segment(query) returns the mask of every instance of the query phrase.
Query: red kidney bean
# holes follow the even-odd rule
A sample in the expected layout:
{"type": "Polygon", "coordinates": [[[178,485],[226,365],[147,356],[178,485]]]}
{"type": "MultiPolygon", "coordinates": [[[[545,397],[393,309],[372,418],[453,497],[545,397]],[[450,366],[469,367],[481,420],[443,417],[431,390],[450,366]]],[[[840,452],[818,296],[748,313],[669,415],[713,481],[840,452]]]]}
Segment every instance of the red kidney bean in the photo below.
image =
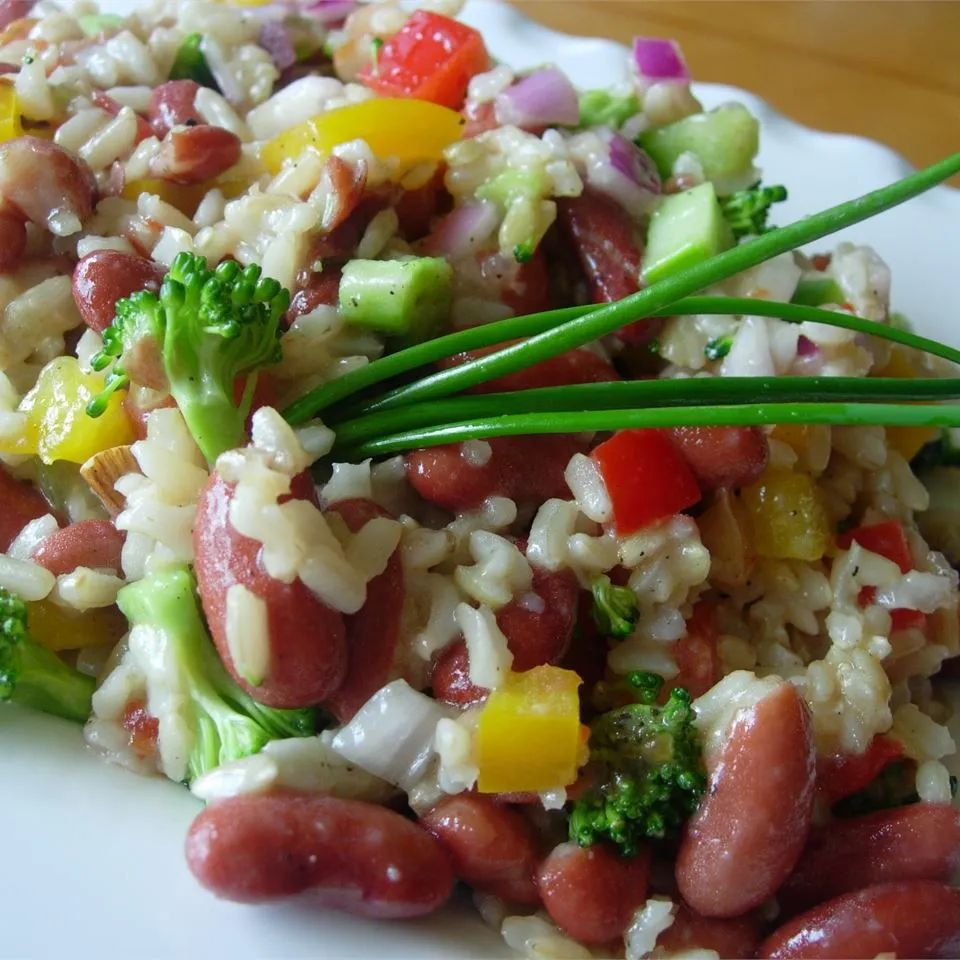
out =
{"type": "Polygon", "coordinates": [[[20,212],[26,218],[46,230],[50,216],[57,214],[73,214],[82,222],[93,212],[97,196],[96,182],[88,166],[62,148],[49,141],[30,136],[22,136],[0,143],[0,198],[20,212]]]}
{"type": "MultiPolygon", "coordinates": [[[[551,387],[594,382],[606,382],[620,379],[618,373],[610,363],[588,349],[577,349],[560,354],[521,370],[471,388],[468,392],[478,394],[504,392],[543,387],[551,387]]],[[[437,364],[442,369],[448,369],[496,352],[506,346],[519,341],[509,341],[504,343],[455,355],[437,364]]]]}
{"type": "Polygon", "coordinates": [[[37,0],[3,0],[0,3],[0,30],[4,29],[16,20],[27,17],[30,13],[36,1],[37,0]]]}
{"type": "Polygon", "coordinates": [[[4,466],[0,464],[0,534],[0,552],[5,552],[24,526],[31,521],[52,512],[51,508],[42,495],[27,482],[20,481],[11,476],[4,466]]]}
{"type": "Polygon", "coordinates": [[[449,859],[440,844],[422,828],[389,809],[359,801],[290,791],[265,794],[249,794],[213,803],[196,817],[186,839],[187,864],[201,884],[221,898],[246,903],[266,902],[305,893],[315,904],[369,917],[394,918],[421,916],[434,911],[448,899],[454,881],[449,859]]]}
{"type": "Polygon", "coordinates": [[[485,464],[477,466],[462,458],[460,445],[448,445],[418,450],[408,454],[405,461],[408,480],[424,499],[452,512],[475,509],[491,496],[506,496],[523,503],[539,504],[548,499],[570,497],[563,474],[573,453],[585,452],[587,446],[580,438],[570,435],[545,435],[541,436],[505,437],[489,439],[492,455],[485,464]]]}
{"type": "Polygon", "coordinates": [[[704,916],[736,917],[761,904],[779,888],[798,860],[809,833],[815,782],[815,754],[809,717],[805,703],[791,684],[784,682],[754,706],[738,711],[713,771],[700,808],[689,821],[677,854],[676,877],[680,892],[693,909],[704,916]]]}
{"type": "Polygon", "coordinates": [[[612,848],[602,845],[581,848],[571,843],[564,843],[555,848],[542,863],[537,873],[537,884],[546,910],[555,923],[570,936],[579,941],[590,944],[607,943],[621,938],[634,912],[647,898],[649,870],[649,856],[644,852],[630,858],[622,858],[612,848]]]}
{"type": "MultiPolygon", "coordinates": [[[[113,116],[117,116],[124,106],[104,92],[97,90],[92,93],[91,97],[93,104],[113,116]]],[[[137,132],[136,143],[140,142],[152,135],[151,125],[143,117],[136,115],[137,132]]]]}
{"type": "Polygon", "coordinates": [[[880,883],[921,879],[948,881],[960,864],[960,811],[948,804],[917,803],[849,819],[839,819],[814,831],[793,873],[778,893],[779,902],[792,913],[842,894],[880,883]]]}
{"type": "Polygon", "coordinates": [[[101,334],[114,320],[116,302],[140,290],[149,290],[157,294],[166,271],[162,265],[136,255],[112,250],[100,250],[89,253],[79,260],[73,273],[72,282],[73,297],[81,316],[88,327],[101,334]]]}
{"type": "Polygon", "coordinates": [[[241,141],[235,134],[223,128],[209,125],[198,125],[171,131],[161,144],[159,149],[150,162],[150,175],[159,179],[181,184],[198,184],[217,176],[236,164],[241,154],[241,141]]]}
{"type": "MultiPolygon", "coordinates": [[[[344,617],[348,654],[348,663],[344,681],[324,705],[343,723],[349,721],[365,702],[389,680],[401,634],[401,625],[405,592],[403,568],[400,551],[398,547],[391,556],[384,571],[368,583],[366,603],[356,614],[344,617]]],[[[380,517],[390,517],[389,513],[370,500],[348,499],[335,502],[329,509],[340,515],[352,532],[357,532],[370,520],[380,517]]]]}
{"type": "MultiPolygon", "coordinates": [[[[586,192],[575,198],[566,198],[558,202],[558,219],[560,228],[575,252],[594,302],[601,303],[617,301],[639,290],[640,264],[642,245],[632,221],[624,209],[607,197],[591,192],[586,192]]],[[[630,345],[643,345],[656,336],[663,324],[662,318],[648,318],[621,328],[619,335],[630,345]]]]}
{"type": "MultiPolygon", "coordinates": [[[[576,622],[579,585],[570,571],[551,572],[535,567],[531,592],[543,600],[543,610],[531,610],[517,597],[502,608],[496,615],[498,625],[505,636],[514,659],[512,669],[523,672],[539,665],[557,662],[566,652],[576,622]]],[[[431,681],[434,697],[446,702],[467,705],[483,699],[489,691],[471,684],[469,676],[469,659],[465,642],[460,640],[448,646],[438,657],[433,668],[431,681]]]]}
{"type": "Polygon", "coordinates": [[[668,433],[693,470],[702,491],[743,486],[755,481],[766,467],[769,452],[765,434],[757,427],[721,427],[673,427],[668,433]]]}
{"type": "Polygon", "coordinates": [[[759,924],[754,916],[747,916],[734,919],[721,919],[701,916],[681,902],[670,927],[658,936],[656,946],[670,953],[694,949],[715,951],[722,960],[740,960],[754,955],[760,939],[759,924]]]}
{"type": "Polygon", "coordinates": [[[23,216],[13,209],[0,209],[0,274],[14,272],[22,263],[27,241],[26,226],[23,216]]]}
{"type": "Polygon", "coordinates": [[[515,809],[496,803],[490,797],[473,794],[462,794],[444,799],[421,817],[421,823],[444,847],[451,857],[456,876],[478,891],[489,893],[509,902],[536,906],[541,901],[534,878],[538,857],[536,834],[530,822],[515,809]]]}
{"type": "Polygon", "coordinates": [[[721,669],[718,648],[718,633],[714,619],[715,613],[713,604],[702,601],[695,606],[692,617],[687,623],[685,636],[676,641],[673,647],[673,655],[678,668],[678,675],[665,684],[660,696],[665,699],[674,686],[685,687],[694,698],[704,694],[720,679],[721,669]]]}
{"type": "Polygon", "coordinates": [[[128,702],[125,707],[120,721],[121,725],[128,733],[128,742],[130,747],[137,756],[143,759],[150,759],[156,755],[159,732],[159,720],[147,712],[145,700],[141,699],[135,699],[128,702]]]}
{"type": "Polygon", "coordinates": [[[831,900],[781,926],[759,946],[758,957],[780,960],[815,960],[819,958],[873,958],[883,953],[905,958],[955,958],[960,955],[960,891],[932,881],[910,881],[878,885],[831,900]]]}
{"type": "Polygon", "coordinates": [[[401,193],[394,206],[398,218],[399,232],[409,243],[425,236],[429,232],[433,219],[449,211],[452,205],[452,199],[444,186],[443,170],[439,168],[434,177],[421,187],[401,193]]]}
{"type": "Polygon", "coordinates": [[[203,119],[195,108],[195,97],[201,86],[192,80],[185,79],[167,81],[154,89],[150,98],[147,114],[153,133],[160,139],[164,139],[173,127],[182,125],[193,126],[203,124],[203,119]]]}
{"type": "Polygon", "coordinates": [[[876,735],[864,753],[858,755],[842,754],[817,759],[817,790],[829,806],[865,788],[891,763],[902,758],[904,754],[903,743],[883,735],[876,735]]]}
{"type": "Polygon", "coordinates": [[[342,681],[348,664],[343,617],[322,603],[298,578],[288,585],[270,577],[259,563],[260,543],[237,532],[229,522],[229,503],[234,489],[214,472],[200,497],[194,528],[195,565],[203,608],[221,659],[236,681],[260,702],[272,707],[295,708],[317,705],[331,695],[342,681]],[[269,674],[260,686],[253,687],[237,673],[228,647],[225,624],[227,591],[235,584],[241,584],[267,603],[271,657],[269,674]]]}
{"type": "Polygon", "coordinates": [[[329,268],[325,267],[321,272],[311,274],[308,283],[293,296],[284,321],[288,327],[299,317],[309,313],[321,306],[336,306],[339,299],[339,288],[342,274],[342,270],[337,267],[329,268]]]}
{"type": "Polygon", "coordinates": [[[121,572],[121,552],[125,536],[108,520],[91,519],[73,523],[57,531],[43,541],[32,554],[33,561],[58,576],[69,573],[81,566],[93,569],[106,569],[118,574],[121,572]]]}
{"type": "Polygon", "coordinates": [[[505,278],[501,286],[501,300],[518,316],[544,311],[551,307],[550,275],[544,250],[541,245],[530,259],[516,267],[511,278],[505,278]]]}

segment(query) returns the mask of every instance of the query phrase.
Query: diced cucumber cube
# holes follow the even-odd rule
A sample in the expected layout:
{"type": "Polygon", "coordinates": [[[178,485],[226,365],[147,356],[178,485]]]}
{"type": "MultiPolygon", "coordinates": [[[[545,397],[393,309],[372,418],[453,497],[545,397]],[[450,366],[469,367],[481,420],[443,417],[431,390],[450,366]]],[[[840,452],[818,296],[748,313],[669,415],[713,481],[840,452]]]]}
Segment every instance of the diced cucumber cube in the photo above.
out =
{"type": "Polygon", "coordinates": [[[669,177],[679,156],[687,151],[693,153],[700,162],[706,179],[710,181],[733,178],[750,170],[759,147],[759,125],[757,119],[741,104],[730,104],[711,111],[692,115],[676,122],[646,131],[638,137],[637,142],[654,160],[662,178],[669,177]]]}
{"type": "Polygon", "coordinates": [[[544,174],[537,170],[519,168],[506,170],[482,184],[475,192],[478,199],[494,202],[506,210],[517,199],[539,199],[547,193],[547,185],[544,174]]]}
{"type": "Polygon", "coordinates": [[[87,37],[95,37],[105,32],[121,29],[125,22],[123,17],[117,14],[106,13],[98,14],[85,14],[78,17],[77,21],[82,30],[87,37]]]}
{"type": "Polygon", "coordinates": [[[846,297],[834,279],[830,277],[812,277],[808,276],[800,280],[791,299],[791,303],[816,307],[826,304],[842,304],[846,301],[846,297]]]}
{"type": "Polygon", "coordinates": [[[451,306],[453,270],[443,258],[414,257],[401,260],[352,260],[344,268],[339,290],[339,307],[345,321],[412,342],[428,338],[447,317],[451,306]]]}
{"type": "Polygon", "coordinates": [[[579,127],[584,128],[602,125],[618,129],[631,117],[639,113],[641,108],[638,98],[633,94],[618,96],[607,91],[598,89],[582,92],[579,97],[579,127]]]}
{"type": "Polygon", "coordinates": [[[666,196],[655,210],[651,218],[643,267],[643,277],[646,282],[651,283],[701,262],[734,245],[733,235],[722,213],[712,183],[703,183],[685,192],[666,196]]]}

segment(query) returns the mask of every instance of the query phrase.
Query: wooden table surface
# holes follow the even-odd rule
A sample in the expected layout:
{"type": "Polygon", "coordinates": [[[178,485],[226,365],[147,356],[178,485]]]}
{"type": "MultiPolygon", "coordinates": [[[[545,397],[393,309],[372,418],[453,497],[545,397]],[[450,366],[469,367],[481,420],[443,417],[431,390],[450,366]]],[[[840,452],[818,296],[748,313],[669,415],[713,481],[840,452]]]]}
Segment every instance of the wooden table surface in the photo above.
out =
{"type": "Polygon", "coordinates": [[[861,134],[891,146],[919,166],[960,150],[960,2],[956,0],[900,0],[849,2],[838,0],[586,0],[514,0],[527,15],[555,29],[572,34],[604,36],[626,42],[636,34],[673,37],[680,42],[695,79],[730,83],[759,94],[788,116],[816,128],[861,134]]]}

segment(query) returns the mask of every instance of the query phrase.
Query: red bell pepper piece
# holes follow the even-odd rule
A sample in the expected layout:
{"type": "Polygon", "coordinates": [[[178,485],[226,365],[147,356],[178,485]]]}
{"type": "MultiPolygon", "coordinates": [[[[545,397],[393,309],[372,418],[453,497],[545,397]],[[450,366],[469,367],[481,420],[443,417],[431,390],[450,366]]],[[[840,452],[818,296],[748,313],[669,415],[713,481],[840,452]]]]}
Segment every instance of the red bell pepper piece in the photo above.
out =
{"type": "Polygon", "coordinates": [[[910,571],[914,566],[904,530],[900,522],[896,520],[889,520],[878,523],[859,527],[838,536],[837,543],[843,549],[849,549],[853,542],[858,543],[862,548],[885,557],[898,565],[904,574],[910,571]]]}
{"type": "Polygon", "coordinates": [[[364,69],[360,77],[366,85],[385,96],[404,97],[426,100],[454,109],[462,107],[470,78],[490,68],[490,59],[480,33],[469,26],[447,17],[427,11],[416,11],[402,28],[381,47],[375,64],[364,69]]]}
{"type": "Polygon", "coordinates": [[[614,526],[619,534],[627,535],[655,521],[679,512],[701,500],[701,493],[691,468],[666,435],[655,429],[622,430],[594,449],[591,455],[598,465],[613,506],[614,526]]]}
{"type": "Polygon", "coordinates": [[[818,791],[830,805],[867,787],[882,771],[886,766],[904,756],[904,748],[900,742],[884,735],[876,735],[862,755],[840,754],[823,758],[817,762],[817,783],[818,791]]]}

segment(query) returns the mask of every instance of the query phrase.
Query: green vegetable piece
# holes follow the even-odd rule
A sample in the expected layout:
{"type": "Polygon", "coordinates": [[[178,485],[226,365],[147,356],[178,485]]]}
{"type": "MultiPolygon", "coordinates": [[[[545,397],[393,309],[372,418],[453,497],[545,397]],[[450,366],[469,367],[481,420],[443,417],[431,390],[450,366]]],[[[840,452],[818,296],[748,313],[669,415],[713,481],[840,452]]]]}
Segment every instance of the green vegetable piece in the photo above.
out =
{"type": "MultiPolygon", "coordinates": [[[[609,841],[627,856],[634,854],[645,839],[675,836],[682,824],[696,809],[706,786],[706,774],[689,691],[675,687],[662,707],[643,702],[620,707],[602,715],[592,724],[589,744],[591,764],[599,775],[598,783],[573,804],[569,822],[570,839],[582,846],[609,841]]],[[[642,681],[652,689],[649,676],[642,681]]]]}
{"type": "Polygon", "coordinates": [[[643,278],[649,285],[711,258],[734,245],[733,235],[722,213],[712,184],[704,183],[684,192],[664,197],[651,217],[643,268],[643,278]]]}
{"type": "Polygon", "coordinates": [[[400,260],[352,260],[344,268],[339,290],[339,304],[342,315],[347,322],[373,329],[408,342],[416,342],[429,338],[449,315],[452,298],[453,270],[443,258],[420,257],[400,260]]]}
{"type": "Polygon", "coordinates": [[[547,185],[544,174],[538,170],[520,168],[506,170],[482,184],[475,192],[477,198],[496,203],[505,210],[515,201],[521,199],[538,199],[547,192],[547,185]]]}
{"type": "Polygon", "coordinates": [[[125,20],[121,15],[108,13],[101,13],[97,14],[86,14],[78,17],[77,21],[86,37],[95,37],[105,33],[112,33],[123,28],[125,20]]]}
{"type": "Polygon", "coordinates": [[[836,281],[831,277],[807,276],[800,279],[791,300],[792,303],[818,307],[827,304],[841,304],[845,302],[846,298],[836,281]]]}
{"type": "Polygon", "coordinates": [[[737,191],[720,199],[721,209],[736,239],[746,236],[758,236],[773,229],[767,226],[767,221],[772,204],[787,199],[787,189],[782,185],[763,187],[758,183],[745,190],[737,191]]]}
{"type": "Polygon", "coordinates": [[[29,635],[27,606],[20,597],[0,586],[0,700],[13,702],[80,723],[84,723],[91,713],[91,700],[95,686],[94,679],[67,665],[53,652],[32,640],[29,635]]]}
{"type": "Polygon", "coordinates": [[[185,38],[178,50],[169,74],[169,80],[192,80],[200,85],[216,90],[220,89],[210,69],[202,50],[202,44],[203,36],[199,33],[192,33],[185,38]]]}
{"type": "Polygon", "coordinates": [[[733,337],[730,333],[723,336],[712,339],[706,345],[704,349],[704,354],[707,359],[711,361],[715,361],[726,357],[729,353],[733,344],[733,337]]]}
{"type": "Polygon", "coordinates": [[[633,94],[617,96],[604,90],[589,90],[581,93],[579,99],[579,127],[607,126],[618,129],[631,117],[640,112],[641,105],[637,97],[633,94]]]}
{"type": "Polygon", "coordinates": [[[132,627],[147,626],[158,632],[157,645],[162,647],[165,665],[165,679],[174,695],[169,698],[170,709],[193,735],[187,765],[189,782],[222,764],[259,752],[270,740],[313,735],[317,727],[317,712],[311,709],[283,710],[266,707],[256,701],[236,684],[226,671],[207,633],[198,605],[195,580],[187,568],[174,567],[152,574],[122,589],[117,598],[118,605],[132,627]]]}
{"type": "Polygon", "coordinates": [[[126,356],[135,348],[152,350],[159,353],[171,392],[198,446],[211,464],[224,451],[244,444],[247,421],[259,370],[280,360],[280,321],[289,306],[289,293],[275,280],[262,277],[259,265],[244,267],[230,259],[211,271],[202,257],[183,252],[175,257],[158,295],[143,290],[117,302],[115,319],[103,335],[104,348],[90,360],[94,370],[103,370],[112,364],[103,392],[91,401],[86,412],[92,417],[102,414],[111,393],[127,385],[126,356]],[[239,401],[234,398],[238,382],[244,385],[239,401]]]}
{"type": "Polygon", "coordinates": [[[741,104],[729,104],[708,112],[695,114],[670,124],[646,131],[637,138],[637,142],[654,160],[662,177],[666,179],[672,174],[674,165],[681,154],[691,152],[698,158],[707,180],[721,181],[741,176],[750,170],[759,148],[759,127],[757,119],[741,104]]]}
{"type": "Polygon", "coordinates": [[[592,616],[597,628],[603,635],[623,639],[631,634],[639,617],[639,608],[636,594],[628,587],[614,586],[607,574],[596,578],[590,587],[593,597],[592,616]]]}

